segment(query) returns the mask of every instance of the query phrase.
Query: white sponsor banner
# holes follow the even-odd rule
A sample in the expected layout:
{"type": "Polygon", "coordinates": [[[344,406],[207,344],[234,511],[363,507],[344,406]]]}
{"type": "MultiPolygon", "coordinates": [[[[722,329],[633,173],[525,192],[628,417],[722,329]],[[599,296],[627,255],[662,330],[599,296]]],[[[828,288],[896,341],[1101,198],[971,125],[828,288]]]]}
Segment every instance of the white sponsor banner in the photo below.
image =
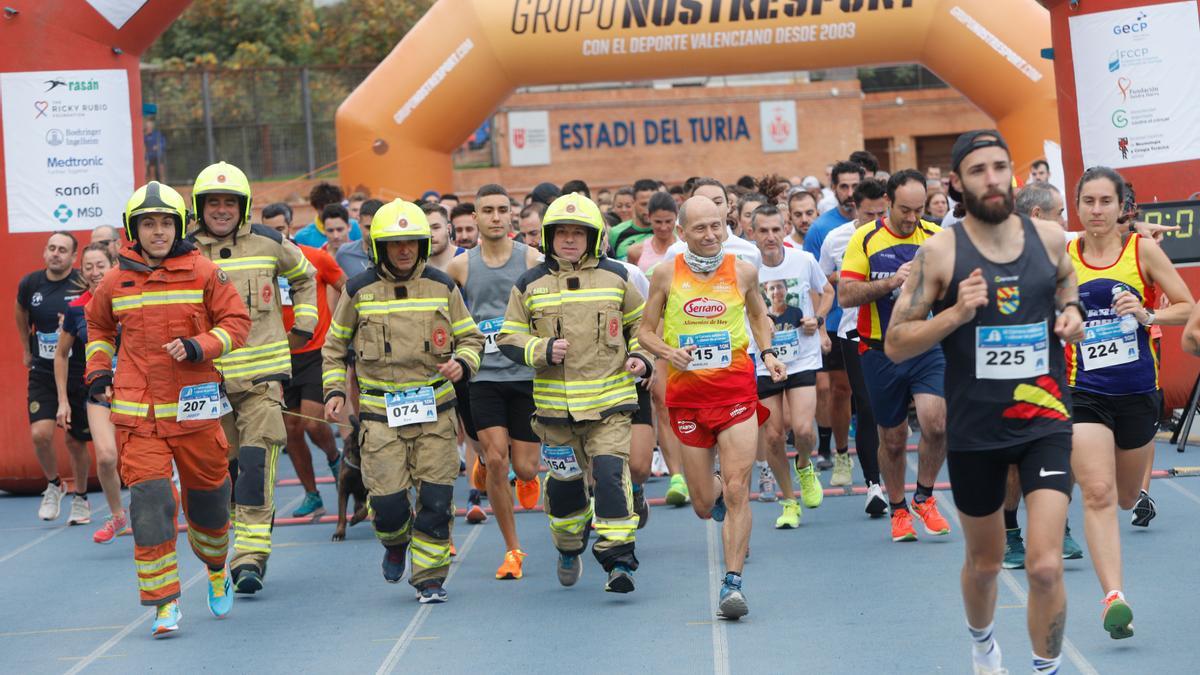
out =
{"type": "Polygon", "coordinates": [[[123,207],[133,190],[134,175],[131,118],[126,70],[107,70],[18,72],[0,74],[0,101],[2,105],[5,170],[9,233],[91,229],[102,224],[120,226],[123,207]]]}
{"type": "Polygon", "coordinates": [[[1200,159],[1200,73],[1196,69],[1196,46],[1200,43],[1197,4],[1191,0],[1070,17],[1069,21],[1083,162],[1084,166],[1103,165],[1120,168],[1200,159]]]}
{"type": "Polygon", "coordinates": [[[550,140],[548,111],[514,111],[508,113],[508,145],[511,167],[550,165],[550,140]]]}
{"type": "Polygon", "coordinates": [[[767,153],[784,152],[793,152],[798,149],[796,117],[796,105],[794,100],[785,100],[781,101],[760,101],[760,122],[762,150],[767,153]]]}

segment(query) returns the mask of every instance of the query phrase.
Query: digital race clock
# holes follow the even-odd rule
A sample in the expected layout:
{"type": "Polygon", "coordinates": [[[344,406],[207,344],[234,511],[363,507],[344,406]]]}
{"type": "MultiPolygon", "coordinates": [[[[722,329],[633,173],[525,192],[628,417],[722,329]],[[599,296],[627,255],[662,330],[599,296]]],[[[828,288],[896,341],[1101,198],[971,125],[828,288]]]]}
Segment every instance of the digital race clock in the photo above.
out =
{"type": "Polygon", "coordinates": [[[1170,260],[1176,264],[1191,263],[1200,263],[1200,232],[1196,229],[1200,224],[1200,199],[1190,201],[1162,202],[1139,204],[1139,220],[1151,224],[1167,226],[1179,226],[1179,231],[1167,232],[1160,243],[1170,260]]]}

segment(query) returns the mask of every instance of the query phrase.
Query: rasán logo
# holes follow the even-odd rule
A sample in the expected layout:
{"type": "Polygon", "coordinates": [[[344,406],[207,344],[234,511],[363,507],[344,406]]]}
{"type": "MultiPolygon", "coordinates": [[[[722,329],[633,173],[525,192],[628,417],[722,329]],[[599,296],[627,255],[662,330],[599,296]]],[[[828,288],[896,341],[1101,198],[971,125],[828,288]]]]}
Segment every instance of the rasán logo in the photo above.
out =
{"type": "Polygon", "coordinates": [[[712,318],[722,315],[726,310],[726,306],[722,301],[701,297],[689,301],[683,305],[683,311],[690,316],[698,318],[712,318]]]}

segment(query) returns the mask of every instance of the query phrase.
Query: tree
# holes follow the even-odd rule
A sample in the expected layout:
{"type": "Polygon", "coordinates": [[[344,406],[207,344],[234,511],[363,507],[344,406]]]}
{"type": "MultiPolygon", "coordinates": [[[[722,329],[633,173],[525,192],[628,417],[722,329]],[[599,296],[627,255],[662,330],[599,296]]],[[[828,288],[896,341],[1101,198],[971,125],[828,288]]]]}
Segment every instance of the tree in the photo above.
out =
{"type": "Polygon", "coordinates": [[[348,0],[316,8],[311,0],[202,0],[192,4],[147,52],[146,60],[167,68],[200,67],[235,67],[298,65],[371,64],[380,62],[431,6],[434,0],[348,0]]]}

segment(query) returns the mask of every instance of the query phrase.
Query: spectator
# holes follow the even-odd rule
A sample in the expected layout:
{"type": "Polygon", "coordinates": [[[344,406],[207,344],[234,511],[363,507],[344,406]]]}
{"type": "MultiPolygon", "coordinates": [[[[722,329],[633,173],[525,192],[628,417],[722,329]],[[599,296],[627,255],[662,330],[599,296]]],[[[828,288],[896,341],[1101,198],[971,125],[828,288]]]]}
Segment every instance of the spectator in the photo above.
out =
{"type": "MultiPolygon", "coordinates": [[[[317,216],[314,222],[307,225],[292,235],[295,243],[321,249],[327,242],[322,214],[326,206],[333,204],[341,205],[344,198],[344,192],[340,188],[327,182],[321,182],[312,188],[309,195],[309,203],[317,216]]],[[[362,238],[357,220],[350,219],[347,213],[349,228],[349,240],[357,241],[362,238]]]]}
{"type": "Polygon", "coordinates": [[[338,249],[349,240],[349,228],[350,218],[347,208],[339,204],[329,204],[322,209],[321,219],[324,225],[327,242],[322,248],[332,255],[336,255],[338,249]]]}
{"type": "Polygon", "coordinates": [[[165,167],[166,163],[166,150],[167,142],[162,132],[156,129],[156,121],[153,115],[144,116],[143,123],[146,171],[146,179],[166,183],[165,167]]]}

